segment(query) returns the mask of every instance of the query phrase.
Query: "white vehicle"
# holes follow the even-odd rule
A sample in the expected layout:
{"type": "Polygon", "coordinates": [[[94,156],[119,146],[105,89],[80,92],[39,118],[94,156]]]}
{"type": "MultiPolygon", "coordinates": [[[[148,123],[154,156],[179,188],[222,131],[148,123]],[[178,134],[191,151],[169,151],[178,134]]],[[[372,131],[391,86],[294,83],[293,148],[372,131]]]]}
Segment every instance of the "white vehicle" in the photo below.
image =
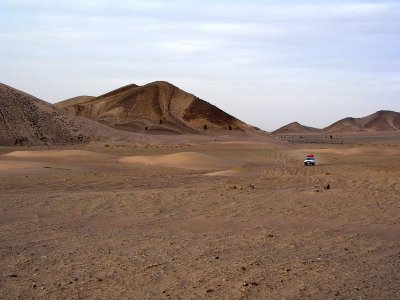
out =
{"type": "Polygon", "coordinates": [[[314,157],[314,155],[310,154],[309,154],[304,161],[304,165],[307,166],[314,166],[316,165],[316,161],[314,157]]]}

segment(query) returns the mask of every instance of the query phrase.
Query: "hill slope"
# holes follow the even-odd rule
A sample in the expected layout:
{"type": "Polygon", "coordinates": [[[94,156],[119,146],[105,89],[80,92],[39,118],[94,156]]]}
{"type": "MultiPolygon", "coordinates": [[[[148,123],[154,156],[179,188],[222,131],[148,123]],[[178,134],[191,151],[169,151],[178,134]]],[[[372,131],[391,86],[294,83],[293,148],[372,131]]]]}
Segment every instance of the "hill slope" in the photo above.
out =
{"type": "Polygon", "coordinates": [[[278,129],[273,132],[275,134],[281,135],[294,134],[301,134],[316,133],[320,131],[320,129],[306,126],[302,125],[297,122],[293,122],[278,129]]]}
{"type": "Polygon", "coordinates": [[[155,82],[140,86],[132,84],[91,99],[83,98],[79,101],[75,98],[57,103],[56,106],[79,116],[83,116],[100,122],[115,128],[131,131],[138,131],[184,133],[206,133],[213,132],[240,133],[258,132],[255,128],[226,113],[217,107],[182,90],[167,82],[155,82]]]}
{"type": "Polygon", "coordinates": [[[276,130],[272,133],[279,135],[315,134],[319,133],[323,134],[336,133],[341,134],[339,133],[376,132],[384,132],[400,130],[400,113],[394,111],[382,110],[368,116],[360,118],[356,118],[348,117],[340,120],[322,129],[304,126],[296,122],[291,123],[276,130]]]}
{"type": "Polygon", "coordinates": [[[65,144],[86,143],[84,142],[103,140],[116,135],[116,130],[85,118],[74,116],[52,105],[33,96],[6,85],[0,83],[0,145],[39,144],[65,144]]]}
{"type": "Polygon", "coordinates": [[[365,132],[395,131],[400,129],[400,113],[392,111],[388,111],[382,110],[365,117],[359,118],[346,118],[338,121],[322,130],[325,133],[342,133],[365,132]]]}

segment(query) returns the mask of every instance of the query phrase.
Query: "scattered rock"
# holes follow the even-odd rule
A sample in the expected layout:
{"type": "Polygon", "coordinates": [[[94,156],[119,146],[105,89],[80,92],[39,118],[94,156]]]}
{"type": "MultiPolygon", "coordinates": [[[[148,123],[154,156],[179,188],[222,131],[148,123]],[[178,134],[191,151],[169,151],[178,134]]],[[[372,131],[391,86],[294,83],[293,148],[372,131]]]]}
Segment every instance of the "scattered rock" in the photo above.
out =
{"type": "Polygon", "coordinates": [[[253,185],[250,184],[249,183],[248,188],[253,189],[255,189],[255,185],[253,185]]]}
{"type": "Polygon", "coordinates": [[[247,287],[258,286],[258,283],[254,282],[250,282],[246,281],[241,285],[247,287]]]}
{"type": "Polygon", "coordinates": [[[283,269],[287,272],[292,271],[290,270],[292,269],[288,268],[283,269]]]}
{"type": "Polygon", "coordinates": [[[241,186],[237,186],[236,185],[228,187],[231,189],[237,189],[242,190],[242,187],[241,186]]]}
{"type": "Polygon", "coordinates": [[[10,273],[9,277],[15,278],[19,276],[16,274],[11,274],[10,273]]]}
{"type": "Polygon", "coordinates": [[[215,291],[212,289],[208,289],[207,288],[206,293],[210,293],[215,291]]]}
{"type": "Polygon", "coordinates": [[[325,190],[329,190],[331,186],[329,185],[331,184],[328,184],[325,186],[324,187],[325,190]]]}

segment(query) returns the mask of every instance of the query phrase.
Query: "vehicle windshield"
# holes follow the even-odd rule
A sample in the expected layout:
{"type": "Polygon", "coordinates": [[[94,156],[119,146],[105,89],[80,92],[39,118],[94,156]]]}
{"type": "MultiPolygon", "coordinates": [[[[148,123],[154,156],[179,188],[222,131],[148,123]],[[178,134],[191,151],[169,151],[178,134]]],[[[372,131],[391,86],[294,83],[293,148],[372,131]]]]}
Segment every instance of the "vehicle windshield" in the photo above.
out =
{"type": "Polygon", "coordinates": [[[315,160],[315,158],[311,157],[307,157],[306,160],[315,160]]]}

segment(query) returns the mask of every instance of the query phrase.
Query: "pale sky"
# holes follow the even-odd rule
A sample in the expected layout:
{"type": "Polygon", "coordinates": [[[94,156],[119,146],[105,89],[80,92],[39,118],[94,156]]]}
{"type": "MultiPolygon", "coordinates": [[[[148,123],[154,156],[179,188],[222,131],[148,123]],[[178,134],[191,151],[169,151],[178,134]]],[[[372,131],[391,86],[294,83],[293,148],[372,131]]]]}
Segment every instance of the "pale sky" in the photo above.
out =
{"type": "Polygon", "coordinates": [[[295,120],[309,126],[324,127],[346,116],[361,117],[382,109],[400,111],[400,1],[314,0],[250,1],[172,0],[166,1],[80,0],[59,1],[43,0],[0,0],[0,81],[52,103],[79,95],[98,95],[130,83],[143,84],[159,80],[167,81],[215,105],[246,122],[266,130],[271,131],[295,120]]]}

